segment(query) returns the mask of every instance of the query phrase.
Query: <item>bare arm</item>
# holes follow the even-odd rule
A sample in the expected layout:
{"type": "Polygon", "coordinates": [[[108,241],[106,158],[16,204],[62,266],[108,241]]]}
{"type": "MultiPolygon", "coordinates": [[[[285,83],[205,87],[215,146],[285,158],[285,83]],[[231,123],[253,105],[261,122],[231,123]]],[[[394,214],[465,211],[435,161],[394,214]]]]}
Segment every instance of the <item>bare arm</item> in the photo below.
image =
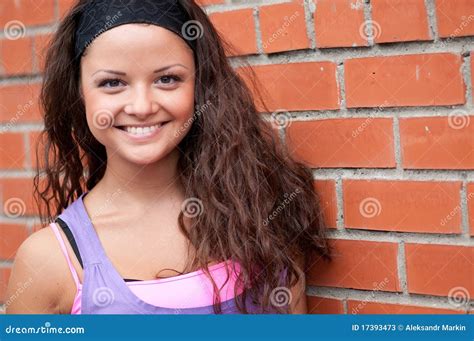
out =
{"type": "Polygon", "coordinates": [[[25,240],[19,248],[16,255],[6,293],[6,314],[50,314],[59,313],[59,301],[61,289],[61,276],[60,271],[57,271],[57,256],[54,236],[50,228],[44,228],[34,233],[25,240]]]}

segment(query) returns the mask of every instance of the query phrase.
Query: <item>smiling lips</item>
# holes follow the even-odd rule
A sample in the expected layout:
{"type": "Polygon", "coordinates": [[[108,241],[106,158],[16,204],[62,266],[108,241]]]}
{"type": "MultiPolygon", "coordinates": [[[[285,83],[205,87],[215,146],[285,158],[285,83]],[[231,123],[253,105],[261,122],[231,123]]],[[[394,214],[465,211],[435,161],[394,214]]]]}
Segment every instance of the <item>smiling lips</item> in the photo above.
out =
{"type": "Polygon", "coordinates": [[[116,126],[116,128],[120,129],[134,135],[148,135],[152,133],[161,127],[168,122],[162,122],[157,124],[149,126],[138,126],[140,127],[134,126],[116,126]]]}

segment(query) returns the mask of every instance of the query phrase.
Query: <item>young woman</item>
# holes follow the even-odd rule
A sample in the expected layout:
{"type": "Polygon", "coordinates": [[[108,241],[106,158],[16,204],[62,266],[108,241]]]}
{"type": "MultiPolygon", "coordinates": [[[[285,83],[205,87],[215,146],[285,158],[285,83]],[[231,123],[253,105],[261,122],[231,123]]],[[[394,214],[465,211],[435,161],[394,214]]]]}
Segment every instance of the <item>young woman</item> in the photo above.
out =
{"type": "Polygon", "coordinates": [[[31,235],[18,249],[6,297],[13,295],[17,284],[30,281],[28,288],[7,306],[6,313],[120,313],[124,314],[209,313],[306,313],[305,292],[305,257],[309,252],[331,259],[309,169],[291,158],[278,143],[276,134],[258,114],[250,90],[229,64],[224,51],[225,46],[203,10],[193,1],[126,0],[80,0],[63,19],[48,51],[41,99],[44,111],[44,159],[35,178],[35,187],[43,228],[31,235]]]}

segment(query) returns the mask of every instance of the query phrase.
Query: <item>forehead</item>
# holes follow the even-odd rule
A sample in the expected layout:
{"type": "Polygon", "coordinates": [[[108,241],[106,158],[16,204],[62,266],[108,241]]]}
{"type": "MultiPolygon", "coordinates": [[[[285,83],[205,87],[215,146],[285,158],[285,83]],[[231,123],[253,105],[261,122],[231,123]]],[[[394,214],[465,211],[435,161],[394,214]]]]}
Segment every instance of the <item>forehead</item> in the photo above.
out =
{"type": "Polygon", "coordinates": [[[164,63],[170,61],[179,62],[191,66],[193,63],[193,54],[192,50],[180,36],[173,32],[165,28],[151,24],[132,23],[118,26],[108,30],[97,37],[88,48],[83,60],[84,64],[94,63],[127,63],[134,62],[140,64],[154,63],[156,67],[157,62],[164,63]]]}

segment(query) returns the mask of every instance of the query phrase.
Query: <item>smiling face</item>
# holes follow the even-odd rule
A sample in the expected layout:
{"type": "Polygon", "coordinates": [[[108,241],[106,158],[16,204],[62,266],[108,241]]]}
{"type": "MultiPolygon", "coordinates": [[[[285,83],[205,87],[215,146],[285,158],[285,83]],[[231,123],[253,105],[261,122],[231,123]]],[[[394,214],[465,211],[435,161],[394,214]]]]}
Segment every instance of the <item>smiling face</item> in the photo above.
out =
{"type": "Polygon", "coordinates": [[[173,151],[189,130],[192,122],[194,102],[195,68],[192,50],[188,46],[178,35],[164,28],[155,25],[127,24],[108,30],[95,39],[81,59],[81,91],[85,106],[88,126],[96,139],[106,147],[108,159],[118,157],[133,163],[145,165],[158,161],[173,151]]]}

